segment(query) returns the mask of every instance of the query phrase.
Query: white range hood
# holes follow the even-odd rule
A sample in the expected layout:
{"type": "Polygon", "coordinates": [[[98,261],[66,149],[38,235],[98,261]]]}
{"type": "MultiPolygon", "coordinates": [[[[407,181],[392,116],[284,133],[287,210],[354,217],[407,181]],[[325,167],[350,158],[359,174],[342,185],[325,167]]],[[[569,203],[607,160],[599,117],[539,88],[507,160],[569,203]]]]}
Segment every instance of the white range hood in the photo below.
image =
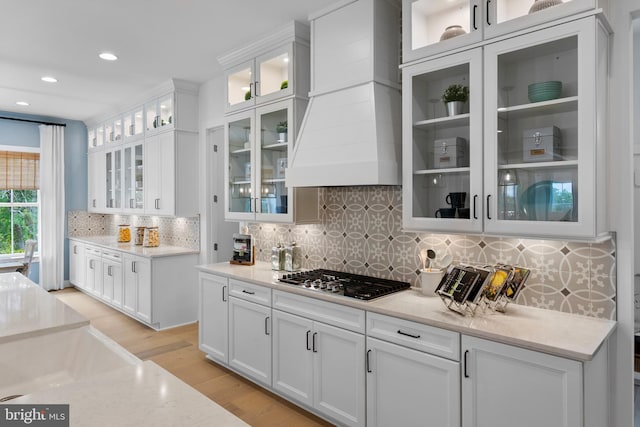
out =
{"type": "Polygon", "coordinates": [[[399,6],[395,1],[381,0],[345,0],[310,17],[311,24],[312,84],[309,103],[297,137],[286,175],[286,184],[290,187],[376,185],[401,185],[401,95],[399,81],[399,6]]]}

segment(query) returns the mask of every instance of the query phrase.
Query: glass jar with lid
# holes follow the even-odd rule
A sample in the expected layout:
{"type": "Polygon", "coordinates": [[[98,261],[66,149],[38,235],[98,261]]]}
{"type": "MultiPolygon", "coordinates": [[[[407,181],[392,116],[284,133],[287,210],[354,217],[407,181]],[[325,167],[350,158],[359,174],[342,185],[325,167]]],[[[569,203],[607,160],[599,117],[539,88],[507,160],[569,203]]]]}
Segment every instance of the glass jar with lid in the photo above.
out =
{"type": "Polygon", "coordinates": [[[159,247],[159,236],[158,227],[148,227],[144,229],[143,247],[159,247]]]}
{"type": "Polygon", "coordinates": [[[135,241],[135,245],[143,245],[144,240],[144,236],[146,227],[142,226],[137,226],[136,229],[135,241]]]}
{"type": "Polygon", "coordinates": [[[118,242],[121,243],[125,243],[130,242],[131,238],[131,234],[130,227],[128,224],[122,224],[118,226],[118,242]]]}

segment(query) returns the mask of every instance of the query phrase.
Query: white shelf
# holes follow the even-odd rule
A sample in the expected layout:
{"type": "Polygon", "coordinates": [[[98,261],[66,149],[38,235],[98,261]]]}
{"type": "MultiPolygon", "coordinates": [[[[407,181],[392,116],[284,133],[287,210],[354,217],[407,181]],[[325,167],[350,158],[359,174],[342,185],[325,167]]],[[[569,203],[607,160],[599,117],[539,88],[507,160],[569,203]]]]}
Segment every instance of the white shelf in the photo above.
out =
{"type": "Polygon", "coordinates": [[[232,149],[231,154],[235,154],[250,153],[251,151],[251,149],[249,148],[242,148],[244,149],[233,150],[232,149]]]}
{"type": "Polygon", "coordinates": [[[537,114],[555,114],[573,111],[577,111],[578,105],[578,96],[572,96],[553,100],[530,103],[507,107],[501,107],[497,110],[500,118],[506,118],[508,113],[510,118],[529,117],[532,113],[537,114]]]}
{"type": "Polygon", "coordinates": [[[418,170],[414,171],[414,175],[425,175],[440,174],[459,173],[470,172],[470,167],[461,167],[459,168],[452,168],[432,169],[418,170]]]}
{"type": "Polygon", "coordinates": [[[244,185],[251,184],[251,181],[249,180],[245,180],[241,181],[234,181],[233,180],[232,185],[244,185]]]}
{"type": "Polygon", "coordinates": [[[498,168],[500,170],[513,169],[531,169],[554,168],[562,168],[578,166],[578,160],[569,160],[567,161],[561,161],[539,162],[520,163],[499,165],[498,168]]]}
{"type": "Polygon", "coordinates": [[[455,126],[463,125],[469,121],[470,116],[469,112],[464,114],[460,114],[458,115],[425,120],[415,122],[413,127],[422,128],[438,124],[444,124],[452,127],[455,126]]]}
{"type": "Polygon", "coordinates": [[[279,142],[275,144],[264,145],[263,144],[262,149],[267,150],[282,150],[287,148],[288,146],[288,142],[279,142]]]}
{"type": "Polygon", "coordinates": [[[276,178],[274,179],[264,179],[263,178],[262,183],[283,183],[285,182],[285,178],[276,178]]]}

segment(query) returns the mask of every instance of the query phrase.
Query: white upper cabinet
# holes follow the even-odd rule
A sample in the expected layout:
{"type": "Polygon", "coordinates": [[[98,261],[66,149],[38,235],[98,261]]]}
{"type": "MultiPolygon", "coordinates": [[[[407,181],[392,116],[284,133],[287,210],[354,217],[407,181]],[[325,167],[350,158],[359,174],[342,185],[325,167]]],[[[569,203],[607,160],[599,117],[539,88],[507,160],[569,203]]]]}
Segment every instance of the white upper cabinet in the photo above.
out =
{"type": "Polygon", "coordinates": [[[309,26],[294,21],[257,42],[233,51],[218,58],[225,69],[226,84],[225,109],[227,113],[242,110],[296,95],[306,98],[309,91],[309,26]]]}
{"type": "Polygon", "coordinates": [[[151,133],[165,129],[173,129],[174,111],[174,97],[172,93],[152,100],[145,104],[145,133],[151,133]]]}
{"type": "Polygon", "coordinates": [[[127,141],[138,139],[144,136],[144,110],[142,106],[127,112],[123,116],[123,132],[124,140],[127,141]]]}
{"type": "Polygon", "coordinates": [[[598,8],[607,8],[609,2],[602,0],[452,0],[446,1],[418,0],[403,0],[403,62],[407,63],[414,60],[468,46],[474,43],[538,26],[542,27],[552,25],[557,21],[598,8]]]}
{"type": "Polygon", "coordinates": [[[461,232],[484,232],[492,234],[556,238],[599,239],[607,236],[606,193],[605,137],[606,129],[608,34],[598,17],[593,15],[536,31],[526,33],[457,53],[416,63],[403,68],[403,197],[404,203],[403,222],[405,229],[461,232]],[[468,86],[469,98],[460,112],[446,111],[442,94],[453,84],[468,86]]]}

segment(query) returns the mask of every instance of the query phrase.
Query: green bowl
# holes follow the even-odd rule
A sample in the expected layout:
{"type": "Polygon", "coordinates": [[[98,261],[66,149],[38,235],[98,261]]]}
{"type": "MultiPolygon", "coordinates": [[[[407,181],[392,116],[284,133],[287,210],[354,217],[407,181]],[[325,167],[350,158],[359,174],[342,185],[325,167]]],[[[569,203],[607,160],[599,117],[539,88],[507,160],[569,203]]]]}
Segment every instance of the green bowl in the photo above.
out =
{"type": "Polygon", "coordinates": [[[528,97],[531,102],[539,102],[551,100],[559,98],[561,94],[562,88],[562,82],[558,81],[549,81],[547,82],[543,82],[531,84],[528,87],[528,97]]]}

